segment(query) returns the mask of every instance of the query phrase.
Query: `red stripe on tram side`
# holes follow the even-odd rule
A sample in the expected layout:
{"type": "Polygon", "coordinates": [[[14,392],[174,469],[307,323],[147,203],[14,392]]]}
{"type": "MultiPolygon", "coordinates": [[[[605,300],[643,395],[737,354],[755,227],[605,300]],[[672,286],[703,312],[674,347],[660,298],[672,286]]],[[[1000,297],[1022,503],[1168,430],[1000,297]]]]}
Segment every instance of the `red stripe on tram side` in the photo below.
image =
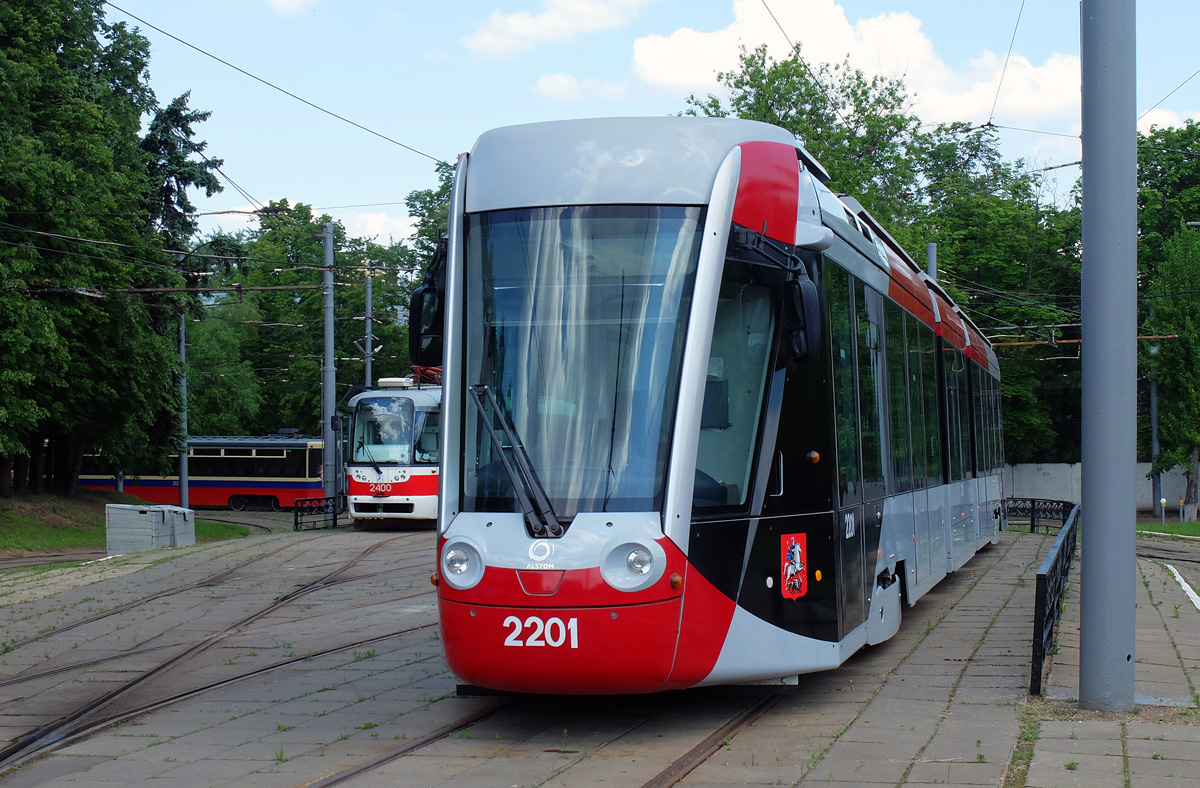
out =
{"type": "Polygon", "coordinates": [[[939,335],[944,337],[955,347],[964,351],[966,346],[964,327],[958,316],[954,311],[952,305],[944,298],[937,296],[939,314],[941,319],[939,325],[939,335]]]}
{"type": "Polygon", "coordinates": [[[903,260],[888,250],[888,257],[891,276],[889,286],[889,296],[924,324],[936,329],[931,297],[928,289],[903,260]]]}

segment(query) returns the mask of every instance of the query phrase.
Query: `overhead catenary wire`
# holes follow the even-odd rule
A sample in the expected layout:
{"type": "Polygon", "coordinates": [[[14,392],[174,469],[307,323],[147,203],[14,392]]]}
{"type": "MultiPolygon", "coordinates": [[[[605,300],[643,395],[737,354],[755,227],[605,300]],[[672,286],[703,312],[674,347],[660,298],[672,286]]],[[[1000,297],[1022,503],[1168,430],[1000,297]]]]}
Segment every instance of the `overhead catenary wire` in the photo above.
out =
{"type": "Polygon", "coordinates": [[[105,4],[117,11],[195,51],[220,63],[264,85],[323,113],[393,144],[438,163],[447,163],[441,159],[367,127],[301,97],[269,81],[243,69],[144,20],[109,1],[105,0],[105,4]]]}
{"type": "Polygon", "coordinates": [[[996,93],[990,115],[987,124],[991,124],[995,115],[995,111],[1015,41],[1023,11],[1025,4],[1025,0],[1022,0],[1018,13],[1014,28],[998,84],[996,93]]]}
{"type": "Polygon", "coordinates": [[[829,95],[823,83],[812,70],[802,56],[798,45],[794,43],[765,0],[761,0],[764,7],[788,43],[797,60],[805,70],[828,102],[836,115],[849,130],[852,126],[842,114],[837,104],[829,95]]]}
{"type": "Polygon", "coordinates": [[[1177,86],[1166,95],[1138,117],[1139,122],[1148,114],[1159,106],[1185,85],[1198,75],[1200,75],[1200,68],[1177,86]]]}

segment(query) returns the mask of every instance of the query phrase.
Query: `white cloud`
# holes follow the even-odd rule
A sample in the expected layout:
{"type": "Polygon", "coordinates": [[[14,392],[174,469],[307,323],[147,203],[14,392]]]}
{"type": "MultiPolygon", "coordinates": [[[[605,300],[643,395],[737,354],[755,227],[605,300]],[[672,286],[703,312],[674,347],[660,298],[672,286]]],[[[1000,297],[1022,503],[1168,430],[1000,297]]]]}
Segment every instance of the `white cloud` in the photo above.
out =
{"type": "Polygon", "coordinates": [[[1154,125],[1160,128],[1171,127],[1183,127],[1185,118],[1191,118],[1200,117],[1200,113],[1188,113],[1184,115],[1171,111],[1159,109],[1154,109],[1145,113],[1143,117],[1138,121],[1137,126],[1138,131],[1144,134],[1149,134],[1154,125]]]}
{"type": "Polygon", "coordinates": [[[407,215],[395,216],[382,212],[367,212],[363,213],[353,213],[342,215],[341,220],[349,236],[373,239],[382,244],[386,244],[390,241],[401,241],[409,239],[415,232],[416,220],[407,215]]]}
{"type": "Polygon", "coordinates": [[[286,15],[291,15],[303,10],[308,7],[316,4],[317,0],[269,0],[269,3],[273,9],[279,13],[286,15]]]}
{"type": "MultiPolygon", "coordinates": [[[[507,15],[495,10],[486,23],[475,32],[463,38],[462,43],[469,49],[494,58],[511,57],[519,52],[530,50],[540,43],[568,39],[580,33],[588,33],[618,28],[630,22],[642,7],[653,0],[543,0],[543,10],[535,14],[525,10],[507,15]]],[[[285,0],[271,0],[278,3],[285,0]]]]}
{"type": "Polygon", "coordinates": [[[602,82],[592,79],[580,81],[576,76],[562,73],[541,76],[535,86],[535,91],[548,97],[571,101],[578,101],[592,97],[598,97],[608,99],[620,98],[625,95],[627,86],[620,83],[602,82]]]}
{"type": "MultiPolygon", "coordinates": [[[[772,57],[779,61],[789,56],[790,50],[781,28],[794,38],[808,63],[839,63],[848,56],[852,65],[869,74],[903,79],[916,102],[915,110],[927,123],[960,120],[983,122],[989,118],[1004,64],[1004,57],[985,50],[965,65],[955,67],[942,60],[921,28],[921,20],[907,12],[889,13],[851,23],[836,0],[808,0],[803,3],[776,3],[774,19],[759,0],[735,0],[733,23],[723,29],[705,32],[683,27],[668,36],[646,36],[634,42],[633,63],[635,73],[649,83],[702,91],[720,91],[715,73],[737,69],[739,45],[751,49],[765,42],[772,57]]],[[[1015,54],[1010,60],[996,107],[996,118],[1009,124],[1030,123],[1039,118],[1077,118],[1080,92],[1079,63],[1077,56],[1055,54],[1039,65],[1015,54]]]]}

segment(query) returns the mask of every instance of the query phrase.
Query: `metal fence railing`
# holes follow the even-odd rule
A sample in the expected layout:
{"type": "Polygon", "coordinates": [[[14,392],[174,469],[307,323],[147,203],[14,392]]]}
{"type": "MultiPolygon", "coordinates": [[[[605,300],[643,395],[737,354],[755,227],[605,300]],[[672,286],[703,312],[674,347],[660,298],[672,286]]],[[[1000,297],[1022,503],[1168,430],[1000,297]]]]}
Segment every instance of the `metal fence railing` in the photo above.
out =
{"type": "Polygon", "coordinates": [[[339,515],[343,515],[347,509],[346,497],[342,495],[332,497],[297,499],[293,510],[295,531],[325,528],[335,528],[349,523],[348,519],[339,520],[339,515]]]}
{"type": "Polygon", "coordinates": [[[1024,499],[1030,505],[1031,532],[1035,518],[1043,527],[1058,526],[1059,531],[1046,557],[1038,569],[1036,581],[1033,640],[1030,682],[1030,694],[1041,695],[1045,659],[1053,644],[1054,629],[1062,611],[1062,602],[1077,544],[1081,509],[1078,504],[1061,501],[1045,501],[1034,499],[1024,499]],[[1062,511],[1061,520],[1048,515],[1051,511],[1062,511]]]}
{"type": "Polygon", "coordinates": [[[1010,523],[1014,520],[1027,522],[1032,532],[1036,532],[1038,528],[1061,528],[1066,522],[1073,506],[1077,506],[1073,502],[1031,498],[1009,498],[1004,501],[1006,515],[1010,523]]]}

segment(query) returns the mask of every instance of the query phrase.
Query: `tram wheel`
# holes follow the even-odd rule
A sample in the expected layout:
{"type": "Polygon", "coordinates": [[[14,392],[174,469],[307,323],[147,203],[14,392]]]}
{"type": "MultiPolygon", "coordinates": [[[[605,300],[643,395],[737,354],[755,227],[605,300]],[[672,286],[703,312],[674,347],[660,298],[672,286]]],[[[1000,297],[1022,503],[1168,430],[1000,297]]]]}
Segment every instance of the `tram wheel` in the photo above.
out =
{"type": "Polygon", "coordinates": [[[283,510],[278,498],[273,495],[270,499],[270,504],[271,510],[275,512],[279,512],[283,510]]]}
{"type": "Polygon", "coordinates": [[[230,509],[236,511],[242,511],[246,508],[247,502],[246,498],[240,495],[230,496],[228,504],[230,509]]]}

